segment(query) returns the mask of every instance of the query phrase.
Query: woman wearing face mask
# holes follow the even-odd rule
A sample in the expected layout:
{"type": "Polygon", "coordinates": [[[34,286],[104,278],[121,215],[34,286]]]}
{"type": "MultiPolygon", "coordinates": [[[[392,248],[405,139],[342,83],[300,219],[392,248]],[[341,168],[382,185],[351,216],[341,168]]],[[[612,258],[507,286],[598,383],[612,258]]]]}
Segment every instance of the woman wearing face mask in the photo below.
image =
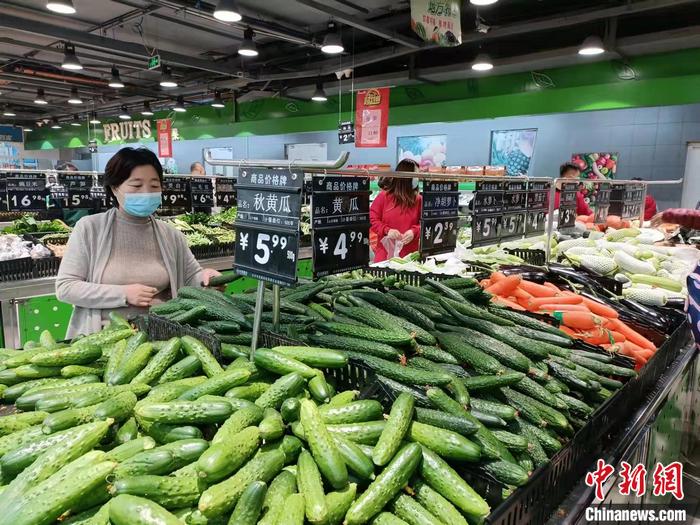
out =
{"type": "Polygon", "coordinates": [[[56,294],[59,300],[72,304],[75,308],[67,334],[67,338],[99,331],[112,311],[127,316],[146,312],[149,306],[170,299],[181,286],[207,284],[210,277],[220,274],[214,270],[201,268],[189,249],[184,236],[166,223],[156,220],[152,216],[161,204],[163,169],[155,154],[147,149],[123,148],[110,159],[105,169],[104,184],[108,194],[116,199],[118,206],[102,213],[83,218],[77,224],[71,236],[59,270],[56,282],[56,294]]]}
{"type": "MultiPolygon", "coordinates": [[[[403,246],[398,255],[402,257],[419,249],[420,220],[422,197],[417,191],[418,179],[398,178],[385,178],[385,188],[374,200],[370,208],[370,216],[371,228],[378,238],[375,254],[374,262],[380,262],[392,257],[394,253],[388,253],[385,244],[393,244],[386,241],[401,242],[403,246]]],[[[418,172],[418,166],[414,161],[406,159],[397,164],[395,171],[406,172],[418,172]]]]}

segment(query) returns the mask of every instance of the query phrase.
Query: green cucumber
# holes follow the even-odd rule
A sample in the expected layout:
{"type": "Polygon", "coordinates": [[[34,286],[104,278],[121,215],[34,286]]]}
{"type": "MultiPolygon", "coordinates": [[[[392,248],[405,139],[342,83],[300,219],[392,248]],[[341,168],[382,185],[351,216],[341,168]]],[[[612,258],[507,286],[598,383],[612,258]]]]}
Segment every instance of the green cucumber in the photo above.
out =
{"type": "Polygon", "coordinates": [[[411,346],[413,339],[409,334],[395,331],[389,331],[367,327],[361,327],[356,325],[331,322],[320,322],[315,325],[321,332],[334,334],[339,336],[354,337],[391,345],[394,346],[411,346]]]}
{"type": "Polygon", "coordinates": [[[481,465],[481,469],[503,484],[515,486],[521,486],[525,484],[529,478],[527,471],[518,465],[510,462],[500,461],[487,461],[481,465]]]}
{"type": "Polygon", "coordinates": [[[319,411],[325,424],[345,424],[375,420],[382,418],[383,409],[381,404],[375,400],[366,399],[351,402],[341,406],[331,406],[327,404],[319,407],[319,411]]]}
{"type": "MultiPolygon", "coordinates": [[[[272,481],[269,486],[262,505],[263,516],[258,525],[277,525],[278,519],[286,513],[289,513],[289,509],[285,505],[285,501],[288,496],[296,493],[296,476],[290,472],[283,470],[272,481]]],[[[303,505],[302,512],[301,522],[303,522],[303,505]]]]}
{"type": "Polygon", "coordinates": [[[184,336],[180,339],[183,350],[189,355],[197,357],[201,364],[204,372],[208,377],[212,377],[223,372],[223,369],[206,346],[196,339],[190,336],[184,336]]]}
{"type": "Polygon", "coordinates": [[[266,442],[274,441],[279,439],[284,435],[285,429],[285,424],[279,412],[272,408],[266,408],[264,411],[264,415],[262,420],[259,425],[260,437],[266,442]]]}
{"type": "Polygon", "coordinates": [[[241,408],[236,411],[221,425],[212,439],[212,446],[219,444],[228,442],[241,431],[250,426],[256,426],[262,421],[264,414],[263,409],[251,403],[247,406],[241,408]]]}
{"type": "Polygon", "coordinates": [[[397,360],[402,355],[400,351],[390,345],[350,336],[343,336],[328,334],[313,334],[309,336],[309,342],[316,345],[341,350],[348,350],[390,360],[397,360]]]}
{"type": "Polygon", "coordinates": [[[320,403],[327,403],[330,399],[332,395],[331,388],[326,381],[323,373],[319,371],[316,376],[310,379],[307,384],[307,389],[313,399],[320,403]]]}
{"type": "Polygon", "coordinates": [[[180,353],[181,346],[179,338],[174,337],[164,343],[160,350],[152,357],[148,363],[131,381],[131,383],[154,384],[177,359],[180,353]]]}
{"type": "Polygon", "coordinates": [[[489,414],[491,414],[501,418],[507,421],[514,419],[516,415],[516,410],[510,406],[500,403],[476,398],[472,398],[472,406],[475,410],[489,414]]]}
{"type": "Polygon", "coordinates": [[[154,439],[150,437],[140,437],[124,443],[114,448],[107,453],[106,459],[115,461],[120,463],[132,457],[141,452],[155,448],[156,444],[154,439]]]}
{"type": "Polygon", "coordinates": [[[120,494],[113,499],[109,505],[109,518],[112,525],[182,525],[183,522],[158,504],[145,498],[124,494],[120,494]]]}
{"type": "Polygon", "coordinates": [[[377,373],[397,381],[402,382],[408,385],[437,385],[439,386],[448,384],[453,378],[448,374],[441,372],[435,372],[417,369],[408,368],[399,364],[382,359],[353,352],[347,352],[350,356],[360,361],[377,373]]]}
{"type": "Polygon", "coordinates": [[[528,442],[523,436],[502,430],[491,430],[492,434],[512,452],[522,452],[527,450],[528,442]]]}
{"type": "Polygon", "coordinates": [[[387,512],[381,512],[372,520],[371,525],[409,525],[408,523],[391,513],[387,512]]]}
{"type": "Polygon", "coordinates": [[[287,495],[284,504],[285,510],[279,518],[275,525],[304,525],[305,510],[306,504],[304,495],[299,493],[287,495]]]}
{"type": "Polygon", "coordinates": [[[325,498],[328,511],[326,521],[326,525],[341,525],[346,514],[353,501],[355,500],[357,492],[357,484],[353,483],[349,483],[347,488],[340,491],[332,492],[328,493],[325,498]]]}
{"type": "Polygon", "coordinates": [[[347,355],[339,351],[318,347],[283,346],[271,348],[272,350],[297,360],[309,366],[319,368],[340,368],[347,365],[347,355]]]}
{"type": "Polygon", "coordinates": [[[469,391],[491,390],[505,386],[515,385],[525,377],[525,374],[521,372],[511,372],[498,375],[485,375],[468,377],[463,379],[463,383],[469,391]]]}
{"type": "Polygon", "coordinates": [[[170,424],[194,424],[215,423],[224,421],[232,412],[232,407],[230,403],[224,402],[212,402],[190,401],[180,400],[160,403],[149,403],[141,405],[137,405],[135,411],[136,416],[152,422],[158,422],[170,424]]]}
{"type": "MultiPolygon", "coordinates": [[[[281,405],[280,412],[285,423],[290,423],[296,421],[298,421],[299,417],[300,405],[300,399],[295,397],[291,397],[286,399],[281,405]]],[[[327,406],[332,406],[330,405],[324,405],[327,406]]]]}
{"type": "Polygon", "coordinates": [[[378,466],[383,466],[389,463],[399,449],[402,441],[409,431],[414,411],[414,399],[409,393],[402,393],[397,397],[392,406],[387,423],[374,448],[372,458],[373,462],[378,466]]]}
{"type": "Polygon", "coordinates": [[[473,435],[479,428],[478,424],[469,419],[439,410],[428,409],[419,407],[416,407],[416,413],[415,417],[416,421],[455,432],[466,436],[473,435]]]}
{"type": "Polygon", "coordinates": [[[369,480],[374,478],[374,466],[371,459],[366,455],[358,445],[347,439],[337,435],[333,435],[333,441],[348,469],[352,472],[359,478],[365,480],[369,480]]]}
{"type": "Polygon", "coordinates": [[[428,511],[434,516],[438,518],[442,523],[452,525],[468,525],[465,519],[456,507],[422,480],[419,480],[412,485],[415,499],[428,511]]]}
{"type": "Polygon", "coordinates": [[[262,394],[254,401],[256,405],[263,408],[270,408],[279,409],[286,398],[295,396],[301,392],[304,386],[304,377],[299,373],[294,371],[279,378],[262,394]]]}
{"type": "Polygon", "coordinates": [[[246,487],[239,500],[229,520],[229,525],[256,525],[262,509],[263,502],[267,488],[266,482],[258,481],[254,481],[246,487]]]}
{"type": "Polygon", "coordinates": [[[312,523],[324,523],[327,517],[328,509],[326,505],[320,469],[310,453],[306,451],[302,451],[298,459],[297,466],[297,485],[300,493],[304,495],[305,505],[305,513],[308,520],[312,523]]]}
{"type": "Polygon", "coordinates": [[[152,345],[149,343],[143,343],[128,357],[124,356],[121,362],[110,379],[109,384],[114,385],[125,384],[131,382],[147,365],[152,353],[152,345]]]}
{"type": "Polygon", "coordinates": [[[118,444],[122,444],[137,438],[138,436],[138,426],[136,420],[132,417],[125,421],[119,428],[116,434],[115,441],[118,444]]]}
{"type": "Polygon", "coordinates": [[[321,472],[334,488],[339,489],[344,487],[347,483],[347,471],[344,461],[327,429],[315,404],[309,400],[302,400],[300,410],[300,420],[305,430],[306,440],[313,456],[321,472]]]}
{"type": "Polygon", "coordinates": [[[475,462],[479,460],[481,456],[481,451],[479,446],[473,443],[460,434],[451,431],[417,422],[412,422],[409,428],[408,435],[409,439],[429,448],[437,453],[442,457],[452,460],[459,461],[475,462]]]}
{"type": "Polygon", "coordinates": [[[39,353],[31,358],[30,363],[35,365],[51,367],[62,367],[68,365],[79,365],[91,363],[97,360],[102,354],[102,350],[99,346],[93,345],[82,345],[78,346],[73,346],[39,353]]]}
{"type": "Polygon", "coordinates": [[[366,523],[382,510],[403,488],[421,463],[422,454],[420,446],[414,443],[403,445],[391,461],[369,486],[352,504],[345,517],[345,525],[362,525],[366,523]]]}
{"type": "Polygon", "coordinates": [[[189,355],[184,358],[176,362],[166,369],[157,381],[158,384],[168,383],[193,376],[201,370],[201,363],[196,356],[189,355]]]}
{"type": "MultiPolygon", "coordinates": [[[[496,359],[501,363],[517,371],[524,372],[528,372],[532,365],[532,361],[518,350],[499,340],[472,329],[460,327],[452,327],[451,329],[459,334],[463,340],[472,346],[496,359]]],[[[449,329],[449,327],[440,325],[440,329],[449,329]]]]}
{"type": "Polygon", "coordinates": [[[36,412],[29,412],[12,414],[0,418],[0,436],[6,436],[16,432],[19,432],[39,424],[49,415],[47,412],[38,411],[36,412]]]}
{"type": "Polygon", "coordinates": [[[210,378],[186,391],[179,395],[177,399],[186,400],[196,400],[205,395],[219,395],[234,387],[242,385],[248,380],[251,375],[250,370],[239,368],[237,369],[230,369],[210,378]]]}
{"type": "Polygon", "coordinates": [[[146,498],[168,509],[178,509],[196,504],[203,489],[201,482],[196,476],[182,476],[178,477],[170,476],[144,475],[122,477],[116,479],[109,489],[112,496],[127,494],[146,498]]]}
{"type": "Polygon", "coordinates": [[[411,497],[405,494],[401,494],[393,501],[392,510],[396,516],[404,520],[411,525],[443,525],[442,521],[433,515],[417,501],[411,497]]]}
{"type": "Polygon", "coordinates": [[[500,374],[505,371],[503,366],[498,360],[484,352],[476,348],[460,334],[452,332],[438,334],[438,339],[442,347],[450,353],[461,362],[465,363],[478,372],[484,374],[500,374]]]}
{"type": "Polygon", "coordinates": [[[275,351],[262,348],[255,351],[254,360],[256,366],[280,375],[289,374],[295,372],[299,374],[306,379],[310,379],[316,376],[318,371],[297,360],[275,351]]]}
{"type": "Polygon", "coordinates": [[[241,386],[234,387],[226,391],[225,396],[231,398],[244,399],[253,402],[257,399],[270,388],[271,384],[266,382],[249,382],[241,386]]]}

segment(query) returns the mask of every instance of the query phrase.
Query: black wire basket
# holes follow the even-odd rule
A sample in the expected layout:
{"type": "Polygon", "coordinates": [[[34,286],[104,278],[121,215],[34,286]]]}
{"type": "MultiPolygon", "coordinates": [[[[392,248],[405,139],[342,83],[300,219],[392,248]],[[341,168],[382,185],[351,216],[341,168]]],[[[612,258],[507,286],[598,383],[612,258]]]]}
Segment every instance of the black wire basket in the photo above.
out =
{"type": "Polygon", "coordinates": [[[150,340],[165,340],[175,337],[180,337],[188,335],[197,339],[205,345],[219,362],[223,361],[221,353],[221,344],[218,338],[211,334],[190,326],[177,323],[160,316],[153,314],[149,314],[146,316],[138,316],[132,320],[136,327],[147,334],[150,340]]]}

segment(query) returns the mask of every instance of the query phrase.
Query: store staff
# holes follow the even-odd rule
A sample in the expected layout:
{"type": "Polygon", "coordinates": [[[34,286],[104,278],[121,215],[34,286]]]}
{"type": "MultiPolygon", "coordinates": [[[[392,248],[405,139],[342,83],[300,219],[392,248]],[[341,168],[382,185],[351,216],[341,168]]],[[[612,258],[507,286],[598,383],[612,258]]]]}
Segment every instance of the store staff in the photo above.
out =
{"type": "MultiPolygon", "coordinates": [[[[392,245],[399,241],[403,245],[398,256],[403,257],[419,249],[420,220],[422,197],[417,191],[418,179],[389,177],[384,179],[385,189],[379,193],[372,203],[370,209],[371,230],[377,235],[378,241],[376,246],[374,262],[382,262],[395,254],[388,254],[385,244],[392,245]]],[[[396,171],[405,172],[418,172],[418,166],[413,160],[404,159],[396,167],[396,171]]]]}
{"type": "Polygon", "coordinates": [[[195,161],[197,162],[193,162],[190,166],[190,174],[193,175],[201,176],[205,176],[206,174],[205,168],[201,162],[195,161]]]}
{"type": "MultiPolygon", "coordinates": [[[[581,172],[578,166],[572,163],[568,162],[560,165],[560,178],[574,180],[579,180],[581,172]]],[[[586,201],[582,191],[578,190],[576,196],[576,215],[591,215],[593,212],[586,201]]],[[[558,209],[560,203],[561,183],[558,182],[555,197],[554,209],[558,209]]]]}
{"type": "Polygon", "coordinates": [[[99,331],[112,311],[128,316],[146,312],[149,306],[169,299],[182,286],[197,286],[220,273],[211,269],[202,269],[189,249],[184,236],[172,227],[152,216],[161,204],[163,169],[155,154],[144,148],[122,148],[110,159],[105,168],[104,184],[108,194],[114,196],[118,204],[116,208],[80,220],[71,235],[56,280],[57,299],[75,305],[66,338],[99,331]]]}

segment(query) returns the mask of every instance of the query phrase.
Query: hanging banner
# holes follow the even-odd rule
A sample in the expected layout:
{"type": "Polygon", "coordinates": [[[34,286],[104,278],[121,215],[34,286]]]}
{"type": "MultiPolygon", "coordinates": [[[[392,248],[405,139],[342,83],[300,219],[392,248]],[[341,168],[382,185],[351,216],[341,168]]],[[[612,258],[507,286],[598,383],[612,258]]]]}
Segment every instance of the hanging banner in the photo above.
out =
{"type": "Polygon", "coordinates": [[[158,157],[167,158],[172,157],[172,124],[170,119],[157,120],[158,157]]]}
{"type": "Polygon", "coordinates": [[[390,88],[371,88],[373,89],[358,90],[356,99],[355,132],[355,143],[356,147],[363,147],[382,148],[387,146],[387,136],[390,88]]]}
{"type": "Polygon", "coordinates": [[[431,42],[443,47],[459,46],[462,42],[460,16],[460,2],[456,0],[411,0],[411,27],[424,41],[431,42]]]}

